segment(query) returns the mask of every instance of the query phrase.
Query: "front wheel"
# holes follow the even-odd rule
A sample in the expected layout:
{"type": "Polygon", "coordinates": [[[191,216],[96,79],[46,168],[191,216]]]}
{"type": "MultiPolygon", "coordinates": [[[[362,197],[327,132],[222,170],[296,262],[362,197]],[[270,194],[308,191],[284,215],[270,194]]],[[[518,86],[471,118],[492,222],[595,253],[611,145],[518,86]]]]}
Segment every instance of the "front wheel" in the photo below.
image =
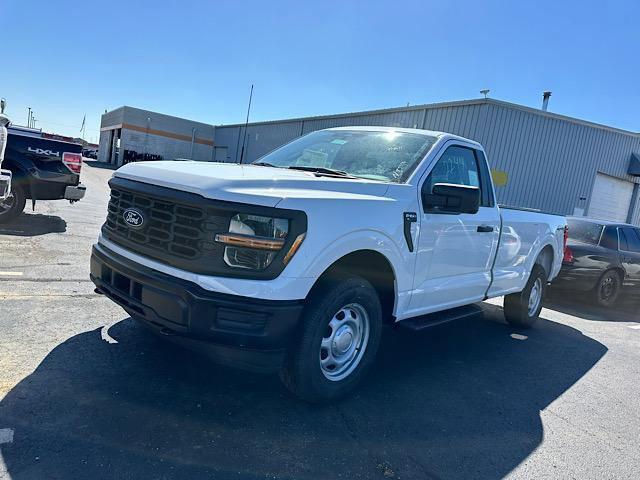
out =
{"type": "Polygon", "coordinates": [[[506,320],[510,325],[521,328],[530,328],[536,321],[542,309],[542,301],[546,285],[546,273],[543,267],[536,263],[533,268],[528,281],[523,291],[505,296],[504,301],[504,315],[506,320]]]}
{"type": "Polygon", "coordinates": [[[301,331],[288,356],[281,372],[281,378],[286,387],[296,395],[304,400],[315,403],[335,400],[352,391],[362,379],[374,360],[380,340],[382,325],[382,311],[379,298],[373,286],[366,280],[360,277],[352,277],[321,286],[313,292],[303,313],[301,331]]]}
{"type": "Polygon", "coordinates": [[[26,201],[26,196],[23,189],[16,186],[12,186],[12,189],[8,197],[4,200],[0,202],[0,224],[9,222],[21,214],[24,209],[26,201]]]}

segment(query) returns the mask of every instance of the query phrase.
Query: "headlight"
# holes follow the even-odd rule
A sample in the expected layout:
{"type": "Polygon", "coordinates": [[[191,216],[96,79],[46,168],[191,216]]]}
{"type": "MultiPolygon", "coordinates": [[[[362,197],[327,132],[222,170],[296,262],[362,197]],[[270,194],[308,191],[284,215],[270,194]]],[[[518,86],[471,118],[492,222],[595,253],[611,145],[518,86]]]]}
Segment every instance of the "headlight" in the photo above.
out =
{"type": "Polygon", "coordinates": [[[224,255],[224,262],[231,267],[255,270],[264,270],[269,266],[280,250],[284,247],[289,228],[289,220],[285,219],[247,214],[236,214],[231,220],[228,234],[216,234],[215,241],[225,244],[224,255]]]}

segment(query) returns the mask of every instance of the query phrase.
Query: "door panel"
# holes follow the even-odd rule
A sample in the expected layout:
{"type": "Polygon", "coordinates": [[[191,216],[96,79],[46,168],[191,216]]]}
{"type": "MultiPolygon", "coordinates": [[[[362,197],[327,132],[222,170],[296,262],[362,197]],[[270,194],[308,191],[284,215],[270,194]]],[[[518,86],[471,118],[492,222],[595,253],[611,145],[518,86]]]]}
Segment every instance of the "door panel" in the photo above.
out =
{"type": "Polygon", "coordinates": [[[627,274],[627,278],[624,284],[636,286],[640,284],[640,230],[630,227],[623,227],[619,229],[621,256],[623,266],[627,274]]]}
{"type": "MultiPolygon", "coordinates": [[[[420,228],[417,246],[416,271],[410,309],[413,314],[422,314],[471,303],[482,300],[491,280],[491,266],[498,241],[500,222],[499,212],[493,201],[493,196],[485,195],[480,194],[484,205],[475,214],[422,213],[420,219],[420,228]]],[[[479,174],[479,164],[474,150],[459,146],[449,146],[437,161],[421,187],[428,193],[435,183],[449,183],[481,187],[482,192],[481,178],[485,177],[479,174]]]]}

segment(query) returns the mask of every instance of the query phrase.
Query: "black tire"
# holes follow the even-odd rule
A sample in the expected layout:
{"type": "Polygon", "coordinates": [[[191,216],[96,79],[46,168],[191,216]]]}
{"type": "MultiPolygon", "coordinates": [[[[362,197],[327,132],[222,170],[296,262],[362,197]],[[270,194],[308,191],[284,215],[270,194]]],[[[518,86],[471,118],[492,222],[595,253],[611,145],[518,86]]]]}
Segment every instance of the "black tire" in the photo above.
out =
{"type": "Polygon", "coordinates": [[[602,307],[608,307],[614,305],[618,299],[621,292],[622,280],[620,274],[614,270],[608,270],[600,278],[594,290],[594,300],[596,304],[602,307]]]}
{"type": "Polygon", "coordinates": [[[507,322],[511,325],[520,328],[528,328],[532,327],[539,315],[542,308],[542,301],[546,288],[547,278],[545,270],[541,265],[535,264],[533,268],[528,281],[523,291],[505,296],[504,301],[504,315],[507,322]],[[538,299],[537,302],[530,306],[529,304],[534,286],[536,287],[538,299]]]}
{"type": "MultiPolygon", "coordinates": [[[[280,375],[284,384],[293,394],[306,401],[313,403],[329,402],[341,398],[353,390],[364,377],[374,361],[380,341],[382,325],[382,311],[380,301],[376,291],[368,281],[360,277],[350,277],[325,283],[314,290],[308,300],[302,316],[300,331],[288,353],[280,375]],[[334,344],[339,353],[345,344],[339,344],[339,338],[350,340],[347,353],[353,349],[359,360],[350,362],[352,370],[344,373],[346,377],[329,379],[327,375],[335,375],[329,370],[331,365],[321,366],[321,359],[326,362],[330,354],[329,362],[334,358],[334,344]],[[364,318],[364,311],[368,319],[368,338],[359,340],[357,333],[339,337],[340,327],[336,331],[332,330],[330,323],[358,321],[356,314],[364,318]],[[340,320],[339,315],[349,311],[350,318],[340,320]],[[332,348],[321,348],[323,339],[331,344],[332,348]]],[[[341,367],[336,372],[339,377],[341,367]]]]}
{"type": "Polygon", "coordinates": [[[12,221],[22,213],[25,207],[26,201],[26,196],[23,189],[13,185],[9,197],[0,203],[0,224],[6,223],[12,221]]]}

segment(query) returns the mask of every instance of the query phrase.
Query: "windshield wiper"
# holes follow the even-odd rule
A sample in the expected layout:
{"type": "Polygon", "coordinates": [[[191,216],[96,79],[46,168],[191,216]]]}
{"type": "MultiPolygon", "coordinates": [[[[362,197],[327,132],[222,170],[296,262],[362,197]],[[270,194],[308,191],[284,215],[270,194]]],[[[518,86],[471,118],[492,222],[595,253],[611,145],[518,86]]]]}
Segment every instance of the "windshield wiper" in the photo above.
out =
{"type": "Polygon", "coordinates": [[[267,162],[254,162],[249,165],[265,166],[268,167],[281,168],[267,162]]]}
{"type": "Polygon", "coordinates": [[[297,170],[306,171],[321,174],[330,175],[342,177],[347,178],[358,178],[351,175],[344,171],[324,167],[302,166],[290,166],[286,168],[297,170]]]}

